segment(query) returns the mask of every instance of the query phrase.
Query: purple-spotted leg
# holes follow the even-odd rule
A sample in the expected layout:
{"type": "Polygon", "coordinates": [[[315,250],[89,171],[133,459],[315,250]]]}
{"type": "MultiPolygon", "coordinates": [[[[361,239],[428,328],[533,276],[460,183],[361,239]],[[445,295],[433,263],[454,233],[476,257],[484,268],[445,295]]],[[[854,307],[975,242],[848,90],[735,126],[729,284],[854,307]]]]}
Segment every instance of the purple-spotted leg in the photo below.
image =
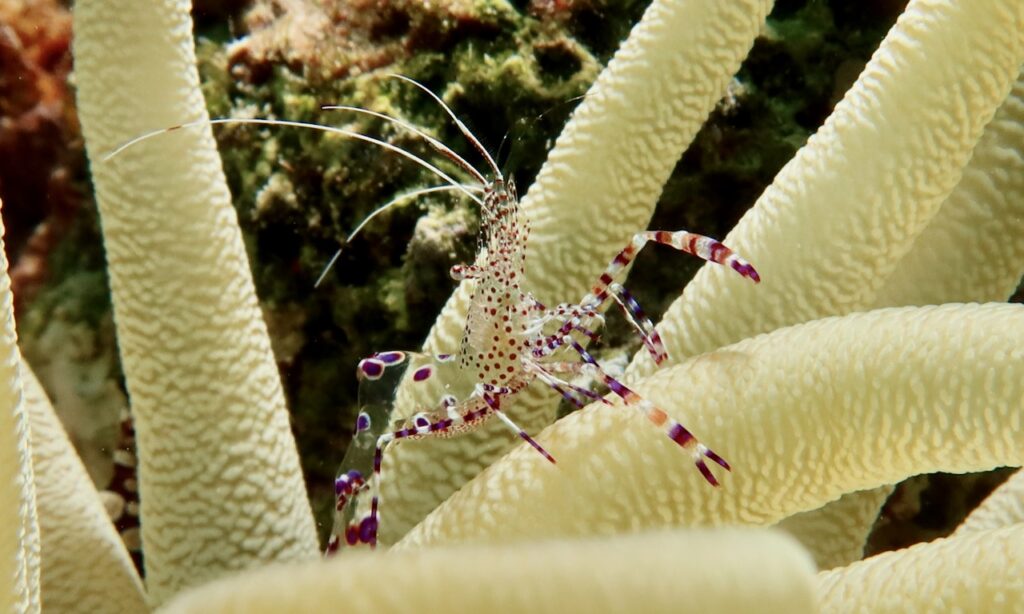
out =
{"type": "MultiPolygon", "coordinates": [[[[640,250],[649,242],[660,243],[708,261],[726,266],[756,283],[760,283],[760,276],[751,264],[720,242],[709,237],[682,230],[677,232],[659,231],[647,231],[636,233],[630,243],[616,255],[588,294],[579,304],[582,309],[596,312],[609,297],[615,298],[630,322],[639,332],[645,345],[658,365],[668,356],[657,332],[644,314],[639,305],[622,285],[615,282],[615,278],[630,264],[640,250]]],[[[563,335],[570,330],[563,326],[563,335]]]]}
{"type": "Polygon", "coordinates": [[[611,391],[623,399],[626,405],[635,408],[657,427],[666,427],[666,432],[669,438],[689,452],[702,476],[713,486],[718,486],[719,482],[704,461],[705,456],[727,470],[732,471],[729,463],[716,453],[708,448],[680,423],[670,419],[667,413],[620,382],[603,371],[592,355],[573,338],[567,335],[562,340],[562,344],[573,348],[587,364],[592,365],[597,375],[601,378],[611,391]]]}
{"type": "Polygon", "coordinates": [[[645,347],[651,355],[656,364],[661,364],[668,356],[667,351],[659,334],[653,324],[643,311],[640,305],[626,288],[614,281],[609,287],[609,291],[621,308],[627,319],[640,336],[645,347]]]}
{"type": "Polygon", "coordinates": [[[557,362],[541,364],[532,360],[524,359],[524,368],[528,371],[533,373],[543,382],[560,393],[563,397],[577,407],[582,409],[587,401],[583,399],[610,404],[601,395],[589,389],[575,385],[556,376],[555,373],[562,373],[579,374],[589,365],[573,362],[557,362]]]}
{"type": "Polygon", "coordinates": [[[512,389],[504,387],[497,387],[486,384],[478,384],[478,390],[481,397],[499,419],[522,439],[530,445],[547,460],[553,464],[557,463],[555,458],[528,434],[505,414],[500,408],[500,400],[501,396],[512,393],[512,389]]]}
{"type": "Polygon", "coordinates": [[[474,428],[492,415],[497,415],[502,422],[528,443],[551,463],[555,463],[555,458],[500,410],[500,397],[514,394],[522,388],[523,383],[514,383],[509,386],[495,386],[487,384],[478,384],[476,392],[458,407],[452,398],[443,399],[440,411],[430,413],[424,412],[416,414],[404,428],[381,435],[377,440],[374,453],[373,473],[368,486],[371,497],[370,514],[345,530],[345,537],[348,544],[353,545],[360,543],[375,547],[377,542],[377,532],[380,525],[380,485],[383,473],[383,456],[390,446],[406,440],[430,437],[446,437],[474,428]]]}

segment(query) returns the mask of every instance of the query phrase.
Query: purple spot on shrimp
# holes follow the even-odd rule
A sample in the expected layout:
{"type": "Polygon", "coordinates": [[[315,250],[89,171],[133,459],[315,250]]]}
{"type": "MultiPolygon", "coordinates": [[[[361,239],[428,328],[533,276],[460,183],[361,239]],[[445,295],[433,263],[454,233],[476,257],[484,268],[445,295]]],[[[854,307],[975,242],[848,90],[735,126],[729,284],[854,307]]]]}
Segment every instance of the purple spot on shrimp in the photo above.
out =
{"type": "Polygon", "coordinates": [[[760,283],[760,277],[754,267],[748,263],[734,260],[731,264],[732,268],[741,275],[749,278],[756,283],[760,283]]]}
{"type": "Polygon", "coordinates": [[[671,439],[681,446],[688,446],[694,439],[693,435],[679,423],[675,423],[669,430],[668,435],[671,439]]]}
{"type": "Polygon", "coordinates": [[[385,368],[385,364],[379,360],[374,358],[367,358],[369,359],[364,359],[359,362],[357,376],[372,380],[378,380],[382,375],[385,368]]]}
{"type": "Polygon", "coordinates": [[[369,414],[362,412],[358,415],[355,429],[356,433],[360,433],[369,429],[371,424],[371,420],[369,414]]]}
{"type": "Polygon", "coordinates": [[[386,365],[393,365],[402,362],[406,356],[404,352],[396,351],[389,352],[385,352],[374,355],[375,357],[386,365]]]}
{"type": "Polygon", "coordinates": [[[425,416],[420,415],[414,418],[414,425],[419,428],[429,427],[431,421],[425,416]]]}
{"type": "Polygon", "coordinates": [[[376,541],[377,527],[377,520],[372,516],[370,516],[365,518],[360,522],[358,532],[359,541],[363,543],[372,543],[376,541]]]}
{"type": "Polygon", "coordinates": [[[453,359],[455,357],[451,354],[439,354],[435,357],[441,362],[447,362],[453,359]]]}
{"type": "Polygon", "coordinates": [[[352,483],[362,482],[363,478],[362,474],[357,470],[350,470],[347,474],[348,479],[352,483]]]}
{"type": "Polygon", "coordinates": [[[622,396],[629,392],[628,388],[616,380],[612,378],[608,378],[606,382],[610,389],[616,394],[622,396]]]}
{"type": "Polygon", "coordinates": [[[345,539],[348,545],[353,546],[358,543],[359,535],[359,528],[355,525],[351,525],[346,528],[345,535],[345,539]]]}
{"type": "Polygon", "coordinates": [[[424,366],[416,370],[413,375],[413,380],[416,382],[421,382],[429,378],[433,371],[432,367],[428,366],[424,366]]]}

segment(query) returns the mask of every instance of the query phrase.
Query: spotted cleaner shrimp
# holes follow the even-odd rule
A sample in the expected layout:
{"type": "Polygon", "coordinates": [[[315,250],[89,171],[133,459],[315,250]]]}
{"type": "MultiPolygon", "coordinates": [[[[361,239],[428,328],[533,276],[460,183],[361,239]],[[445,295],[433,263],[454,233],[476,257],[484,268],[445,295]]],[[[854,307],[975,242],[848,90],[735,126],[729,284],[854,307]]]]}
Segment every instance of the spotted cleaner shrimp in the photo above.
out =
{"type": "MultiPolygon", "coordinates": [[[[376,546],[381,514],[380,487],[387,449],[400,442],[431,437],[451,437],[471,431],[494,416],[553,465],[557,459],[513,421],[506,410],[513,397],[539,379],[579,408],[589,401],[611,404],[605,397],[572,382],[579,374],[600,382],[687,452],[706,481],[717,487],[718,481],[705,459],[731,471],[729,463],[694,436],[684,425],[607,373],[585,347],[584,338],[593,339],[604,318],[602,311],[609,299],[617,303],[657,365],[668,357],[661,337],[634,297],[616,280],[648,242],[659,243],[724,266],[757,283],[761,279],[752,265],[717,240],[687,231],[640,231],[612,260],[580,302],[546,306],[523,288],[529,221],[520,206],[513,179],[506,179],[492,156],[468,128],[438,96],[411,78],[393,75],[425,92],[440,106],[488,167],[486,176],[444,143],[398,118],[356,107],[329,105],[322,108],[360,113],[383,119],[420,138],[472,178],[473,183],[462,183],[419,156],[384,141],[346,129],[304,122],[266,119],[215,119],[185,123],[141,135],[108,154],[107,159],[141,141],[163,133],[195,126],[225,124],[250,124],[305,128],[338,134],[383,147],[420,165],[447,183],[401,195],[374,211],[345,239],[344,246],[379,213],[408,200],[437,191],[458,191],[480,206],[480,228],[475,262],[451,267],[452,279],[472,282],[472,297],[458,353],[432,355],[403,351],[382,351],[358,362],[359,410],[351,441],[335,480],[335,522],[327,549],[329,555],[344,546],[376,546]],[[415,409],[410,418],[394,419],[398,407],[415,409]]],[[[319,286],[342,251],[338,249],[317,280],[319,286]]]]}
{"type": "Polygon", "coordinates": [[[453,266],[452,279],[473,282],[472,298],[458,353],[433,356],[403,351],[379,352],[359,362],[360,406],[352,440],[335,483],[337,518],[328,551],[363,544],[375,547],[380,519],[380,483],[387,448],[405,440],[454,436],[472,430],[494,416],[553,465],[556,458],[513,421],[502,406],[537,379],[580,408],[587,400],[608,403],[601,395],[568,381],[581,374],[599,381],[690,453],[698,470],[711,485],[719,484],[705,457],[729,471],[729,463],[698,440],[688,429],[613,377],[607,374],[574,334],[593,339],[595,325],[603,323],[602,308],[611,299],[618,304],[657,364],[668,358],[660,336],[633,296],[616,279],[648,242],[660,243],[725,266],[756,282],[761,281],[754,267],[717,240],[685,231],[640,231],[614,258],[580,302],[546,306],[521,287],[526,272],[525,256],[530,224],[519,204],[513,179],[505,177],[483,145],[440,98],[416,82],[403,78],[433,97],[484,161],[491,176],[487,177],[446,146],[416,131],[478,183],[471,187],[481,191],[481,225],[477,258],[472,264],[453,266]],[[391,412],[404,401],[390,393],[408,391],[420,410],[405,420],[391,421],[391,412]],[[369,505],[358,505],[363,495],[369,495],[369,505]]]}

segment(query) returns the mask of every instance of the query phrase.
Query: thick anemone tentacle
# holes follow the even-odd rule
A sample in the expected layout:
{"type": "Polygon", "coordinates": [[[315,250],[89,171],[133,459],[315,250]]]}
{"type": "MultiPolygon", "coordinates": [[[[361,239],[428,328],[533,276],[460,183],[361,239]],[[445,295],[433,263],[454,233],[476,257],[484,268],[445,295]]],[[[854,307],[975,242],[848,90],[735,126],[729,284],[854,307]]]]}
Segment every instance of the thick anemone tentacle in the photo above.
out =
{"type": "MultiPolygon", "coordinates": [[[[752,45],[772,4],[771,0],[695,0],[684,2],[656,0],[578,107],[522,204],[531,222],[525,286],[543,302],[579,301],[610,260],[629,242],[633,233],[646,228],[663,185],[679,158],[718,101],[752,45]]],[[[389,455],[390,479],[383,484],[383,497],[391,509],[382,521],[381,538],[384,543],[394,541],[461,485],[516,443],[495,423],[459,439],[435,445],[409,445],[395,448],[389,455]]],[[[458,349],[470,298],[469,286],[463,282],[446,305],[425,344],[430,353],[451,353],[458,349]]],[[[516,397],[515,420],[527,431],[535,432],[555,419],[558,396],[536,388],[516,397]]],[[[418,409],[407,406],[400,410],[409,416],[418,409]]]]}
{"type": "Polygon", "coordinates": [[[42,570],[41,584],[43,601],[49,610],[63,612],[123,612],[127,614],[145,611],[146,607],[142,583],[119,535],[105,512],[96,490],[39,383],[27,365],[22,363],[24,398],[32,431],[32,452],[41,538],[42,570]]]}
{"type": "Polygon", "coordinates": [[[1024,473],[1018,471],[989,495],[964,521],[957,529],[955,535],[961,535],[985,530],[1011,526],[1019,523],[1024,524],[1024,473]]]}
{"type": "MultiPolygon", "coordinates": [[[[985,125],[1005,97],[1024,60],[1024,3],[1013,1],[914,0],[906,10],[828,121],[778,176],[725,240],[754,262],[765,281],[756,287],[741,284],[711,267],[704,267],[658,326],[672,360],[681,360],[761,332],[809,320],[875,307],[955,301],[1004,300],[1020,275],[1022,248],[1019,214],[1022,174],[1019,169],[1019,101],[1006,103],[964,171],[985,125]],[[981,230],[1000,228],[993,236],[981,230]]],[[[850,542],[844,548],[834,539],[829,548],[857,552],[873,522],[869,512],[855,519],[836,510],[821,511],[850,542]]],[[[639,353],[627,372],[627,380],[652,373],[655,365],[645,353],[639,353]]],[[[801,526],[825,528],[813,513],[801,520],[801,526]]],[[[819,558],[819,564],[834,564],[842,560],[819,558]]],[[[863,511],[863,505],[851,503],[847,509],[863,511]]]]}
{"type": "Polygon", "coordinates": [[[98,0],[76,4],[74,47],[79,109],[101,215],[119,345],[136,426],[142,506],[142,539],[145,549],[149,598],[157,605],[179,590],[232,571],[276,561],[316,558],[317,541],[280,380],[256,296],[244,246],[209,126],[181,130],[138,144],[108,161],[100,160],[120,144],[151,130],[207,118],[196,69],[189,1],[165,0],[142,3],[131,0],[98,0]]]}
{"type": "MultiPolygon", "coordinates": [[[[1010,93],[985,129],[957,186],[874,297],[874,307],[938,304],[957,302],[1006,300],[1016,288],[1024,270],[1024,75],[1019,75],[1010,93]]],[[[859,560],[868,534],[877,518],[879,509],[894,487],[887,486],[858,493],[848,493],[834,504],[784,520],[779,526],[795,536],[814,553],[819,567],[825,569],[859,560]]]]}
{"type": "MultiPolygon", "coordinates": [[[[959,183],[874,297],[873,307],[939,304],[957,302],[1006,301],[1017,287],[1024,270],[1024,76],[1022,72],[981,137],[959,183]]],[[[793,534],[814,553],[820,568],[828,568],[858,560],[881,507],[893,487],[886,486],[859,493],[848,493],[835,503],[843,509],[831,509],[833,504],[785,521],[779,525],[793,534]]]]}
{"type": "Polygon", "coordinates": [[[990,304],[888,309],[807,323],[753,338],[666,369],[634,385],[638,392],[687,425],[733,464],[719,489],[707,488],[674,446],[625,408],[594,405],[560,420],[536,439],[559,460],[558,471],[536,461],[527,449],[518,448],[486,470],[419,524],[400,545],[408,546],[457,541],[506,541],[554,535],[602,534],[649,527],[730,524],[770,525],[792,514],[817,508],[845,493],[893,483],[908,476],[931,471],[965,472],[1024,463],[1024,451],[1019,444],[1020,404],[1024,388],[1024,305],[990,304]]]}
{"type": "MultiPolygon", "coordinates": [[[[745,284],[719,267],[704,267],[667,312],[659,328],[671,357],[678,361],[778,327],[871,307],[876,293],[956,186],[987,123],[1007,96],[1024,59],[1024,1],[913,0],[857,80],[823,126],[793,158],[725,240],[756,264],[764,280],[760,285],[745,284]]],[[[635,378],[654,372],[654,365],[644,352],[637,355],[628,373],[635,378]]]]}
{"type": "Polygon", "coordinates": [[[943,204],[938,213],[914,242],[913,246],[876,294],[872,307],[937,304],[972,301],[981,302],[1007,300],[1016,289],[1024,271],[1024,72],[1020,72],[1007,97],[985,129],[957,186],[943,204]]]}
{"type": "Polygon", "coordinates": [[[284,567],[252,572],[188,592],[167,606],[166,613],[225,611],[252,612],[333,611],[343,604],[346,612],[558,612],[572,611],[593,612],[815,612],[813,562],[791,538],[767,531],[723,530],[702,532],[665,532],[598,540],[557,540],[512,547],[456,547],[374,556],[345,555],[326,564],[284,567]]]}
{"type": "MultiPolygon", "coordinates": [[[[3,242],[0,238],[0,381],[0,494],[0,579],[0,611],[17,612],[38,612],[40,608],[40,539],[31,451],[30,426],[22,391],[21,356],[17,344],[10,279],[3,242]]],[[[0,220],[0,237],[4,234],[4,225],[0,220]]]]}
{"type": "Polygon", "coordinates": [[[877,521],[880,509],[894,489],[890,484],[876,488],[848,493],[818,509],[798,513],[783,519],[774,526],[792,535],[812,554],[819,569],[829,569],[845,565],[863,558],[865,546],[869,532],[877,521]]]}
{"type": "Polygon", "coordinates": [[[990,529],[919,544],[903,550],[883,553],[840,569],[821,573],[818,577],[819,606],[823,612],[858,612],[887,613],[939,611],[978,612],[1002,612],[1019,610],[1024,596],[1024,525],[1018,524],[1009,527],[990,529]]]}

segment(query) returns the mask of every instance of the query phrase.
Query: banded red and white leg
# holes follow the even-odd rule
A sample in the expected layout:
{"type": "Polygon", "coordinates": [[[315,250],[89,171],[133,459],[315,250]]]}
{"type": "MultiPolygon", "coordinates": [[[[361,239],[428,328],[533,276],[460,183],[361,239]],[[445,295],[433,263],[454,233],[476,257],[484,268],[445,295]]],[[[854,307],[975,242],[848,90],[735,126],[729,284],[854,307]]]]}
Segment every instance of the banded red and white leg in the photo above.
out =
{"type": "Polygon", "coordinates": [[[580,302],[581,307],[597,311],[609,297],[615,299],[630,322],[638,331],[656,363],[660,363],[668,356],[653,325],[627,290],[615,280],[633,260],[637,254],[649,242],[659,243],[698,257],[704,260],[726,266],[756,283],[760,283],[760,276],[751,264],[722,243],[710,237],[681,230],[676,232],[660,231],[644,231],[635,234],[629,244],[616,255],[587,295],[580,302]]]}
{"type": "Polygon", "coordinates": [[[636,409],[657,427],[663,428],[670,439],[689,452],[696,466],[704,478],[713,486],[718,486],[719,482],[703,459],[708,458],[727,470],[732,471],[728,462],[701,442],[687,429],[680,423],[670,418],[667,413],[620,382],[606,373],[589,352],[570,336],[565,336],[562,344],[576,350],[584,362],[593,366],[596,374],[600,377],[613,393],[620,397],[626,405],[636,409]]]}
{"type": "Polygon", "coordinates": [[[551,362],[542,364],[527,358],[524,362],[524,369],[533,374],[540,380],[557,391],[567,400],[580,409],[587,403],[582,399],[610,404],[606,399],[599,394],[587,388],[573,384],[555,375],[557,373],[576,375],[586,374],[585,371],[592,369],[592,365],[585,363],[567,361],[551,362]],[[580,396],[575,396],[574,392],[580,396]]]}
{"type": "Polygon", "coordinates": [[[530,445],[547,460],[553,464],[557,462],[553,456],[510,418],[500,408],[500,400],[502,396],[512,394],[514,389],[506,387],[497,387],[487,384],[477,384],[477,390],[481,397],[495,415],[500,419],[502,423],[530,445]]]}

